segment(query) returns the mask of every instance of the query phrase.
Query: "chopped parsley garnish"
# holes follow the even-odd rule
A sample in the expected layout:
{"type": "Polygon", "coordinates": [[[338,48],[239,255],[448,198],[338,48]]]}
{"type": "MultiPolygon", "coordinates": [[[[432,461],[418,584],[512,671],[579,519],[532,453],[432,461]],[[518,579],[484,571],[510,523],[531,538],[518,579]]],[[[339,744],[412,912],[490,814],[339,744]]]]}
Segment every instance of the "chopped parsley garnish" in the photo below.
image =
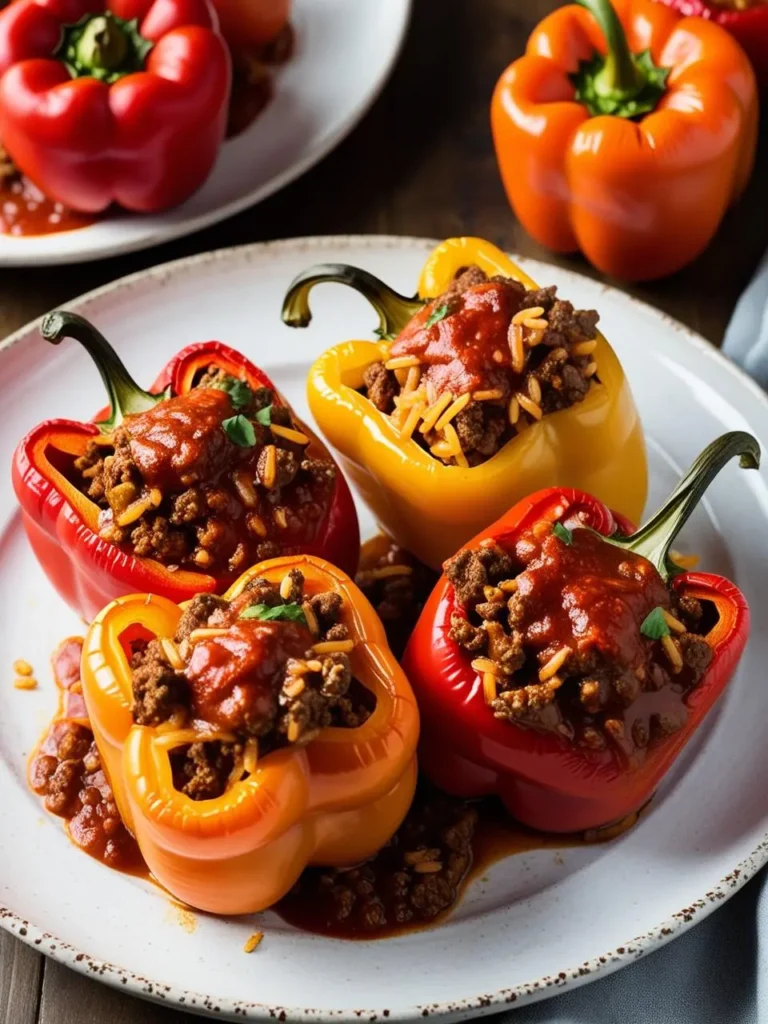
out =
{"type": "Polygon", "coordinates": [[[241,414],[226,419],[222,423],[222,427],[231,441],[237,446],[246,448],[255,446],[256,440],[255,431],[253,425],[247,417],[241,414]]]}
{"type": "Polygon", "coordinates": [[[231,399],[232,405],[235,410],[240,410],[247,407],[251,402],[253,397],[253,393],[249,385],[245,382],[239,379],[232,377],[226,377],[215,383],[213,386],[228,393],[231,399]]]}
{"type": "Polygon", "coordinates": [[[270,404],[259,410],[254,417],[257,423],[263,426],[267,427],[271,426],[272,420],[272,405],[270,404]]]}
{"type": "Polygon", "coordinates": [[[382,327],[378,327],[374,329],[373,333],[383,341],[390,341],[395,340],[396,334],[389,332],[385,332],[382,327]]]}
{"type": "Polygon", "coordinates": [[[449,307],[447,304],[443,304],[432,311],[425,324],[426,328],[430,328],[431,327],[449,315],[449,307]]]}
{"type": "Polygon", "coordinates": [[[295,603],[289,603],[272,607],[265,604],[255,604],[250,606],[240,615],[240,619],[256,619],[264,621],[294,621],[306,625],[306,619],[301,606],[295,603]]]}
{"type": "Polygon", "coordinates": [[[553,527],[553,534],[566,545],[570,546],[573,542],[573,535],[572,531],[557,521],[553,527]]]}
{"type": "Polygon", "coordinates": [[[657,640],[670,635],[670,629],[665,618],[663,609],[657,605],[648,615],[644,620],[640,628],[643,635],[653,640],[657,640]]]}

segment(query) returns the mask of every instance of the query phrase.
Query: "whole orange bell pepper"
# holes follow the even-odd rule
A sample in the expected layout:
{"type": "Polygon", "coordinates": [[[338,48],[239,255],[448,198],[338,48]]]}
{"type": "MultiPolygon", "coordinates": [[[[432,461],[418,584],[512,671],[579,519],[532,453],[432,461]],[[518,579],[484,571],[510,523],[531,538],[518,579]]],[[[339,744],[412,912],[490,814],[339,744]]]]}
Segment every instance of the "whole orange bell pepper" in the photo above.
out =
{"type": "Polygon", "coordinates": [[[498,162],[507,195],[520,222],[537,241],[558,252],[581,251],[600,271],[629,280],[653,279],[673,273],[692,261],[709,244],[730,204],[740,195],[752,171],[756,143],[758,106],[755,74],[743,49],[724,29],[707,20],[687,17],[653,0],[583,0],[556,10],[539,24],[528,41],[525,55],[505,69],[492,96],[491,121],[498,162]]]}
{"type": "Polygon", "coordinates": [[[629,386],[615,352],[600,333],[595,354],[601,382],[578,404],[546,416],[523,433],[510,439],[493,457],[472,468],[445,465],[411,438],[404,439],[391,417],[379,411],[360,391],[367,366],[389,358],[390,342],[430,302],[446,290],[460,268],[476,264],[490,277],[498,275],[518,280],[531,290],[537,287],[530,277],[497,247],[479,238],[451,238],[435,248],[422,270],[416,299],[406,299],[363,270],[341,265],[316,265],[298,276],[289,289],[282,311],[285,322],[294,327],[307,326],[311,318],[308,297],[311,287],[326,280],[347,284],[362,292],[379,314],[378,341],[352,340],[330,348],[318,358],[310,370],[307,387],[310,409],[322,433],[340,453],[340,462],[383,528],[400,546],[434,569],[526,494],[560,482],[594,493],[629,518],[640,519],[647,495],[647,468],[643,431],[629,386]]]}
{"type": "MultiPolygon", "coordinates": [[[[118,598],[99,614],[86,635],[82,664],[83,692],[95,739],[124,823],[135,836],[150,871],[175,897],[194,907],[219,915],[259,912],[282,898],[308,864],[343,866],[367,859],[386,843],[399,826],[411,802],[416,782],[415,752],[419,728],[418,710],[410,686],[386,643],[383,627],[371,606],[347,575],[321,559],[301,555],[270,560],[250,569],[223,596],[232,601],[256,575],[278,583],[290,569],[300,568],[309,592],[334,591],[343,597],[343,620],[356,644],[351,656],[354,676],[376,696],[376,708],[358,729],[328,728],[305,747],[277,749],[258,761],[256,770],[216,799],[195,801],[173,787],[167,731],[134,724],[132,713],[132,674],[124,644],[126,633],[139,629],[159,637],[173,637],[184,608],[165,598],[145,594],[118,598]]],[[[177,737],[180,745],[196,741],[187,729],[177,737]]]]}

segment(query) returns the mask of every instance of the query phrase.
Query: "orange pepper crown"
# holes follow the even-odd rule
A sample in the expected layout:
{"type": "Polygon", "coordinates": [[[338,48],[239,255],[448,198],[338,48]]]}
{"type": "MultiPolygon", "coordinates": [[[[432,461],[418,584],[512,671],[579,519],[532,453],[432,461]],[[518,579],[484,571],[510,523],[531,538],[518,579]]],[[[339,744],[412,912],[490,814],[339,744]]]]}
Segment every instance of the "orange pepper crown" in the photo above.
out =
{"type": "Polygon", "coordinates": [[[581,251],[603,272],[629,280],[653,279],[672,273],[693,260],[711,240],[729,204],[741,194],[752,172],[757,134],[757,86],[750,62],[738,43],[721,26],[700,18],[688,18],[654,0],[582,0],[558,8],[538,25],[528,41],[525,55],[512,63],[499,78],[491,105],[491,119],[498,164],[508,197],[523,227],[539,242],[559,252],[581,251]]]}
{"type": "Polygon", "coordinates": [[[123,642],[128,628],[161,637],[173,637],[184,608],[160,596],[135,595],[118,599],[104,609],[87,632],[83,656],[83,686],[96,741],[109,774],[123,818],[136,837],[149,869],[173,895],[196,907],[218,913],[249,913],[271,905],[284,895],[307,864],[345,865],[371,856],[391,837],[407,811],[415,786],[415,755],[419,724],[417,705],[407,680],[387,646],[383,628],[370,604],[347,575],[321,559],[300,555],[267,561],[248,570],[223,596],[231,601],[257,576],[278,584],[290,569],[300,569],[309,592],[333,590],[343,598],[342,619],[355,643],[351,658],[354,675],[377,699],[372,715],[357,729],[327,728],[306,747],[278,749],[257,762],[249,775],[231,784],[220,798],[196,801],[174,788],[170,757],[171,750],[201,739],[192,729],[173,733],[162,727],[135,726],[132,715],[132,673],[123,642]]]}
{"type": "Polygon", "coordinates": [[[379,412],[361,391],[366,367],[389,359],[390,340],[429,302],[445,292],[460,269],[475,264],[489,277],[511,277],[533,291],[539,286],[501,250],[483,239],[463,237],[443,241],[429,256],[420,276],[417,299],[405,298],[361,270],[336,266],[312,267],[297,278],[286,294],[282,318],[291,326],[306,326],[312,318],[308,298],[311,287],[329,280],[358,286],[372,303],[379,317],[378,341],[349,341],[325,351],[312,366],[308,380],[308,400],[314,417],[326,439],[340,452],[342,465],[383,528],[402,547],[436,570],[464,543],[527,494],[563,481],[587,491],[636,521],[641,517],[647,490],[646,456],[641,424],[621,366],[607,340],[599,333],[594,354],[600,377],[581,403],[548,415],[508,441],[492,458],[477,466],[446,465],[410,437],[405,437],[392,416],[379,412]]]}

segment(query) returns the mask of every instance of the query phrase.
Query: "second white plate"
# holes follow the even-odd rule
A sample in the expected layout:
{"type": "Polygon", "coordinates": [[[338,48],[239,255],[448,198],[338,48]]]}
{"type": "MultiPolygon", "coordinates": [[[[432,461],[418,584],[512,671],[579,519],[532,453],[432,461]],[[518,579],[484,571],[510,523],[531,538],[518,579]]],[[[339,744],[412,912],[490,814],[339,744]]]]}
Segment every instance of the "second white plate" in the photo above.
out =
{"type": "Polygon", "coordinates": [[[407,28],[411,0],[388,0],[374,5],[353,0],[294,0],[292,22],[297,36],[294,57],[276,74],[275,94],[266,109],[242,135],[225,143],[212,175],[197,194],[178,208],[152,217],[118,213],[80,230],[22,239],[0,233],[0,267],[80,263],[146,248],[195,232],[239,212],[269,196],[301,175],[330,151],[354,128],[380,91],[395,62],[407,28]]]}

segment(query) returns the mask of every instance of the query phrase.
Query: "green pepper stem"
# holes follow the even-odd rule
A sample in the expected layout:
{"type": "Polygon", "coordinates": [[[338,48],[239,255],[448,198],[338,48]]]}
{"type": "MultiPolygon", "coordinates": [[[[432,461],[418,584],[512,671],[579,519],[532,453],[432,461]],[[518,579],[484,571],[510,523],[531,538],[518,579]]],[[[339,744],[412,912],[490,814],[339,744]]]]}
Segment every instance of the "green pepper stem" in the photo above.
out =
{"type": "Polygon", "coordinates": [[[644,557],[652,562],[666,581],[679,571],[669,559],[669,549],[711,483],[723,467],[735,456],[739,456],[741,469],[759,469],[761,450],[758,441],[750,434],[740,431],[733,431],[725,434],[711,443],[698,457],[660,510],[636,533],[627,538],[611,537],[610,542],[644,557]]]}
{"type": "Polygon", "coordinates": [[[309,303],[309,294],[314,286],[321,283],[332,282],[343,284],[353,288],[367,298],[379,316],[378,334],[384,338],[396,336],[417,312],[423,308],[424,302],[417,298],[410,299],[399,294],[373,275],[364,270],[352,266],[340,264],[319,264],[311,267],[299,274],[290,285],[284,300],[282,317],[285,324],[292,327],[307,327],[311,321],[312,315],[309,303]]]}
{"type": "Polygon", "coordinates": [[[86,70],[101,69],[109,72],[120,68],[126,59],[129,48],[129,40],[118,21],[107,12],[104,16],[93,17],[86,25],[81,36],[76,45],[76,55],[80,66],[86,70]]]}
{"type": "Polygon", "coordinates": [[[629,47],[624,29],[610,0],[575,0],[578,4],[592,13],[604,35],[607,48],[607,54],[604,66],[594,80],[595,91],[599,96],[619,101],[631,98],[638,94],[645,84],[644,78],[634,59],[629,47]]]}
{"type": "Polygon", "coordinates": [[[46,314],[41,324],[40,331],[43,338],[52,344],[58,344],[65,338],[73,338],[83,345],[98,369],[107,390],[111,409],[109,418],[99,422],[98,427],[106,434],[122,423],[125,416],[147,411],[168,395],[153,395],[140,389],[128,372],[116,352],[106,339],[88,320],[77,314],[62,309],[46,314]]]}

